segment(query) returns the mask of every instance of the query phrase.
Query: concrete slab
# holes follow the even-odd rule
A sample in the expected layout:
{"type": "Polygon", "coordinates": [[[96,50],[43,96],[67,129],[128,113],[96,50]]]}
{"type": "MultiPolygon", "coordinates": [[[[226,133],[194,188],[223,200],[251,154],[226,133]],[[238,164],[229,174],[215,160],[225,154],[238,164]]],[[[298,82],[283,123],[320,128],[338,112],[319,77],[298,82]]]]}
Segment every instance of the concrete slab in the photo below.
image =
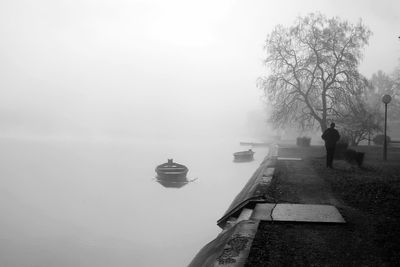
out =
{"type": "Polygon", "coordinates": [[[300,161],[303,159],[301,158],[296,158],[282,157],[278,157],[277,160],[281,160],[292,161],[300,161]]]}
{"type": "Polygon", "coordinates": [[[263,176],[261,176],[259,181],[261,185],[262,184],[265,185],[270,183],[272,179],[272,176],[267,177],[263,176]]]}
{"type": "Polygon", "coordinates": [[[298,204],[277,204],[272,213],[272,217],[273,221],[281,221],[304,222],[310,222],[333,223],[345,223],[345,220],[337,209],[337,208],[331,205],[320,205],[298,204]]]}
{"type": "Polygon", "coordinates": [[[278,147],[278,145],[274,145],[270,147],[270,155],[273,156],[278,156],[279,145],[278,147]]]}
{"type": "Polygon", "coordinates": [[[276,168],[272,168],[268,167],[270,168],[265,168],[263,172],[263,176],[269,177],[267,176],[273,176],[275,169],[276,168]]]}
{"type": "Polygon", "coordinates": [[[260,203],[256,205],[252,215],[251,218],[253,220],[272,221],[272,217],[271,215],[273,210],[276,205],[277,204],[269,203],[260,203]]]}
{"type": "Polygon", "coordinates": [[[256,232],[258,227],[259,221],[254,221],[249,220],[238,223],[233,233],[229,237],[226,241],[226,243],[222,250],[220,255],[216,258],[213,264],[211,262],[210,264],[204,263],[196,265],[193,261],[189,267],[193,266],[203,266],[226,267],[241,267],[245,266],[256,232]]]}
{"type": "Polygon", "coordinates": [[[212,241],[203,247],[188,266],[189,267],[207,266],[208,267],[213,266],[228,267],[242,267],[246,264],[249,253],[258,227],[259,221],[246,220],[238,223],[229,229],[221,233],[212,241]]]}
{"type": "Polygon", "coordinates": [[[236,223],[237,223],[244,220],[249,220],[253,212],[253,210],[251,209],[243,208],[239,216],[236,221],[236,223]]]}

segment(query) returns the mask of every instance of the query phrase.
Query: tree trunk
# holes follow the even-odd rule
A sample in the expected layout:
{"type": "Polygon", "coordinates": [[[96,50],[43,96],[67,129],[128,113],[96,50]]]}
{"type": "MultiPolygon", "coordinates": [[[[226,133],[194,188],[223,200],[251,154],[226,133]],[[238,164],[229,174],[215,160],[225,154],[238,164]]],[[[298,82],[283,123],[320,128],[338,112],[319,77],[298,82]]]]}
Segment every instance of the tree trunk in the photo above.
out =
{"type": "Polygon", "coordinates": [[[326,123],[326,119],[323,119],[319,121],[321,129],[322,133],[323,132],[328,128],[326,123]]]}

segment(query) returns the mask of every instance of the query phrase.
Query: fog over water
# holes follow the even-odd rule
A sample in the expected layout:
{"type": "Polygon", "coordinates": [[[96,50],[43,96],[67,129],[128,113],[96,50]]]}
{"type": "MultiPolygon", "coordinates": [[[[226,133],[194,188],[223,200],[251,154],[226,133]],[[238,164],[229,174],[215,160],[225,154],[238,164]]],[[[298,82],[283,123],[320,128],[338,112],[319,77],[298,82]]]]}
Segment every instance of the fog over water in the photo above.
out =
{"type": "Polygon", "coordinates": [[[290,25],[296,16],[318,11],[330,16],[339,16],[355,23],[359,18],[374,31],[360,68],[367,77],[380,69],[390,74],[400,59],[399,28],[400,1],[287,1],[241,1],[126,0],[35,1],[0,1],[0,266],[185,266],[201,248],[219,233],[216,223],[266,154],[266,150],[256,150],[256,161],[244,164],[232,163],[232,153],[247,148],[238,146],[240,141],[263,141],[275,132],[264,122],[267,115],[261,98],[262,92],[256,88],[256,78],[265,74],[263,41],[276,24],[290,25]],[[156,166],[164,162],[170,158],[189,167],[189,178],[198,180],[179,189],[164,188],[154,180],[156,166]]]}
{"type": "Polygon", "coordinates": [[[2,214],[0,225],[0,266],[186,266],[201,247],[216,237],[220,231],[215,222],[223,215],[233,199],[245,184],[266,154],[266,149],[256,149],[255,161],[247,163],[233,163],[231,154],[240,148],[235,140],[220,139],[215,141],[185,142],[167,141],[157,142],[115,142],[39,141],[1,141],[0,159],[2,163],[0,197],[0,207],[2,214]],[[180,188],[166,188],[155,181],[155,167],[173,156],[176,161],[189,167],[188,180],[198,179],[180,188]]]}

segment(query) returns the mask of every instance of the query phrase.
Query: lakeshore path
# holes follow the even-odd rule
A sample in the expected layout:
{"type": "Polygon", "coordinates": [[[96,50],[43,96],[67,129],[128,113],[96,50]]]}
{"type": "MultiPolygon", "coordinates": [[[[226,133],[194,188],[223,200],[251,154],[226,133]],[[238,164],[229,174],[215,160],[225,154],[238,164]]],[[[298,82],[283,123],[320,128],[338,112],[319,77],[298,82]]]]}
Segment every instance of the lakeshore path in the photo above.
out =
{"type": "MultiPolygon", "coordinates": [[[[384,266],[385,264],[377,253],[368,233],[374,232],[372,220],[362,212],[346,205],[333,194],[330,186],[323,176],[324,172],[317,171],[313,163],[313,158],[320,158],[324,163],[325,152],[323,147],[315,148],[280,147],[278,157],[285,158],[302,158],[302,160],[277,160],[273,182],[269,190],[272,194],[277,203],[326,204],[336,206],[346,221],[346,224],[309,223],[289,222],[284,223],[265,221],[260,222],[245,265],[250,267],[261,266],[384,266]]],[[[335,160],[334,165],[339,166],[345,162],[335,160]]],[[[335,172],[336,170],[327,169],[326,172],[335,172]]]]}
{"type": "Polygon", "coordinates": [[[276,177],[274,197],[280,202],[308,204],[328,204],[336,206],[340,205],[339,201],[333,196],[330,187],[312,166],[310,154],[317,155],[324,158],[324,151],[320,149],[311,153],[302,149],[290,147],[280,147],[278,151],[278,159],[275,168],[275,172],[274,176],[276,177]],[[289,160],[292,158],[297,158],[302,160],[289,160]]]}
{"type": "Polygon", "coordinates": [[[223,230],[216,238],[201,249],[189,266],[193,267],[202,266],[245,266],[249,267],[268,266],[397,266],[400,261],[400,233],[398,226],[400,219],[400,168],[396,167],[400,156],[400,149],[391,149],[392,162],[383,163],[378,160],[379,149],[375,147],[361,148],[356,149],[366,152],[366,165],[361,169],[341,160],[334,160],[334,169],[325,168],[325,150],[323,146],[300,147],[292,145],[282,145],[273,149],[234,200],[224,215],[218,220],[218,224],[223,230]]]}

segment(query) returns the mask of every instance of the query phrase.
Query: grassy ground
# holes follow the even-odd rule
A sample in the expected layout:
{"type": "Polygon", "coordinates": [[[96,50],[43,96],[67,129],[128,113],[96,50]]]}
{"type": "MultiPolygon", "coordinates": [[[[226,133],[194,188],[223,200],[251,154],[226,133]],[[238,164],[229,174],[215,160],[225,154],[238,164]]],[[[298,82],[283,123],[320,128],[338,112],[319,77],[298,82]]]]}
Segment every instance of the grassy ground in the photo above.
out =
{"type": "MultiPolygon", "coordinates": [[[[287,223],[273,223],[261,222],[249,256],[247,266],[397,266],[400,262],[400,148],[391,147],[388,151],[388,162],[382,162],[382,147],[356,147],[355,150],[365,152],[365,160],[362,168],[351,165],[342,160],[334,160],[334,170],[325,168],[325,153],[323,147],[299,148],[293,147],[281,148],[283,155],[306,158],[311,170],[324,180],[330,193],[337,199],[336,205],[348,223],[343,225],[309,224],[287,223]]],[[[282,201],[281,196],[287,196],[290,191],[287,183],[282,186],[286,170],[284,165],[277,165],[277,173],[269,192],[278,202],[282,201]]]]}
{"type": "Polygon", "coordinates": [[[368,229],[363,236],[367,237],[364,241],[374,248],[374,254],[387,264],[400,264],[400,172],[400,148],[389,148],[388,161],[383,163],[382,156],[382,149],[379,147],[358,147],[357,150],[365,152],[366,160],[362,168],[351,166],[342,161],[337,162],[337,168],[333,171],[329,172],[320,161],[314,159],[313,163],[315,168],[330,184],[335,195],[342,200],[345,206],[341,207],[350,222],[354,222],[355,226],[368,229]],[[364,218],[364,221],[357,221],[359,218],[364,218]]]}

